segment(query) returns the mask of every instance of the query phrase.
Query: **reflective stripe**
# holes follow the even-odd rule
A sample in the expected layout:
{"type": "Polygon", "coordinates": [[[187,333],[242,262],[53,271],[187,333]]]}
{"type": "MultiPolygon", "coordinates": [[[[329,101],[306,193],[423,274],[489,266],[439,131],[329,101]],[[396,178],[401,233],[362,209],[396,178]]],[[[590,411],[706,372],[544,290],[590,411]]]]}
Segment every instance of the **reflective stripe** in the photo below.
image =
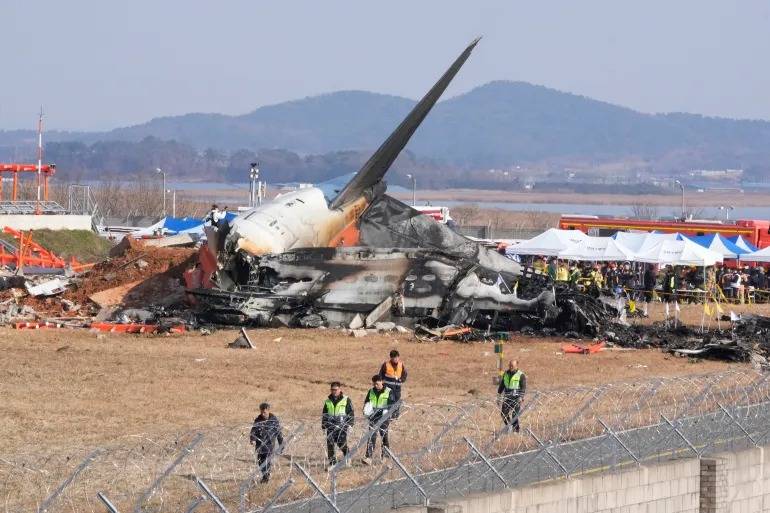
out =
{"type": "Polygon", "coordinates": [[[523,374],[521,370],[517,370],[513,375],[507,372],[503,375],[503,381],[505,389],[511,391],[516,391],[520,390],[520,381],[523,374]]]}
{"type": "Polygon", "coordinates": [[[378,397],[374,389],[370,389],[368,397],[368,401],[374,408],[379,409],[383,409],[387,407],[391,389],[387,387],[385,387],[378,397]]]}
{"type": "Polygon", "coordinates": [[[328,398],[325,402],[325,406],[326,414],[332,416],[345,416],[348,402],[348,397],[343,396],[340,400],[336,405],[328,398]]]}
{"type": "Polygon", "coordinates": [[[393,366],[389,360],[385,364],[385,377],[391,379],[400,380],[403,372],[403,363],[399,361],[395,368],[393,366]]]}

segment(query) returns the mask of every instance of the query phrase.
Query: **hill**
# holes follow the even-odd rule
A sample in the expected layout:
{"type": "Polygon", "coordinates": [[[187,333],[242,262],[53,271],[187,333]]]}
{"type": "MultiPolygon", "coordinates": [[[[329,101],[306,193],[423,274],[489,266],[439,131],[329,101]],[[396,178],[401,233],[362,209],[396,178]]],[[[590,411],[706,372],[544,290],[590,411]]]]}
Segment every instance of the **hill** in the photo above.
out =
{"type": "MultiPolygon", "coordinates": [[[[518,164],[641,161],[651,169],[669,169],[701,167],[765,166],[770,159],[770,123],[765,121],[734,120],[679,113],[652,115],[584,97],[522,82],[492,82],[438,104],[407,148],[418,157],[432,159],[448,166],[480,169],[518,164]]],[[[411,99],[359,91],[342,91],[259,108],[245,115],[197,114],[153,119],[147,123],[100,133],[56,133],[48,141],[115,141],[138,142],[148,137],[176,141],[200,151],[209,148],[231,153],[239,149],[282,149],[301,155],[323,154],[337,152],[370,152],[384,139],[414,104],[411,99]]],[[[9,147],[30,142],[30,133],[22,131],[0,132],[0,147],[9,147]]]]}

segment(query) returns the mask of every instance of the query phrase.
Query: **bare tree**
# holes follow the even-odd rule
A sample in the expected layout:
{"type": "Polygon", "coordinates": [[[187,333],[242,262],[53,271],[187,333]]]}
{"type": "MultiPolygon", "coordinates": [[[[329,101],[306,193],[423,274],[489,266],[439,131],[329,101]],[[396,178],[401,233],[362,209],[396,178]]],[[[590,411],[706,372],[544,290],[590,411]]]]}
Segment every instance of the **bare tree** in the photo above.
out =
{"type": "Polygon", "coordinates": [[[451,208],[451,217],[461,226],[466,226],[478,222],[478,218],[481,210],[479,206],[475,204],[470,204],[451,208]]]}
{"type": "Polygon", "coordinates": [[[631,210],[631,216],[638,219],[654,219],[658,217],[658,207],[655,205],[647,203],[636,203],[631,205],[630,212],[631,210]]]}

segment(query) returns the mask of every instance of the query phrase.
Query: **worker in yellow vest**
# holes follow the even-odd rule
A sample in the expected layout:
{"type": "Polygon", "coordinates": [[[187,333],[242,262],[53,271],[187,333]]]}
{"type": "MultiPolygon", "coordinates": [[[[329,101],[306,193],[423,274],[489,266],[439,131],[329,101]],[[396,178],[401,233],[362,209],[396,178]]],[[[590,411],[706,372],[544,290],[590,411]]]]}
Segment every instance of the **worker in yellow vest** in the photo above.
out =
{"type": "Polygon", "coordinates": [[[362,461],[366,465],[372,465],[372,455],[375,447],[377,435],[381,437],[383,459],[387,456],[385,449],[389,444],[388,431],[390,419],[389,412],[395,402],[393,398],[391,389],[385,386],[382,378],[379,374],[372,377],[372,387],[367,393],[365,397],[364,408],[364,415],[368,418],[371,435],[367,443],[366,453],[362,461]]]}
{"type": "Polygon", "coordinates": [[[526,376],[518,367],[518,360],[511,360],[508,365],[508,369],[502,376],[498,388],[499,403],[504,424],[509,430],[513,430],[519,433],[520,427],[519,418],[521,406],[526,389],[526,376]]]}
{"type": "MultiPolygon", "coordinates": [[[[391,388],[391,394],[395,402],[401,401],[402,385],[407,381],[407,371],[400,357],[400,353],[394,349],[389,352],[389,359],[383,363],[380,369],[379,374],[382,378],[386,387],[391,388]]],[[[393,412],[392,419],[398,418],[399,413],[397,405],[397,410],[393,412]]]]}
{"type": "MultiPolygon", "coordinates": [[[[337,463],[335,452],[336,446],[340,449],[344,458],[348,454],[347,435],[348,429],[353,426],[354,420],[354,411],[352,402],[342,391],[342,386],[340,382],[336,381],[330,384],[330,394],[324,402],[322,413],[322,429],[326,434],[326,440],[328,463],[329,468],[337,463]]],[[[345,461],[348,465],[350,461],[345,461]]]]}
{"type": "Polygon", "coordinates": [[[566,263],[562,260],[557,267],[556,276],[556,281],[561,282],[565,282],[569,281],[569,272],[566,263]]]}

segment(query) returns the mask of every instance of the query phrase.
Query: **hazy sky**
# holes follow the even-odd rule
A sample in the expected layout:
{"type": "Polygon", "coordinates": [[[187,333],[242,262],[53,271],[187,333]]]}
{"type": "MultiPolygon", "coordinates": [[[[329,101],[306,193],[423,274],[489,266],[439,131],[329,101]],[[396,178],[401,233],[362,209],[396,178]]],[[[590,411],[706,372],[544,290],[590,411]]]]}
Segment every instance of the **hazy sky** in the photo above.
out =
{"type": "Polygon", "coordinates": [[[418,98],[471,39],[481,34],[484,38],[447,93],[453,96],[494,79],[528,81],[649,112],[682,111],[732,117],[770,119],[770,3],[766,0],[650,0],[638,1],[548,0],[544,1],[426,0],[346,1],[324,0],[130,0],[0,0],[0,19],[3,29],[0,44],[0,128],[33,128],[42,103],[48,128],[94,130],[139,123],[158,116],[198,112],[245,113],[259,106],[342,89],[361,89],[418,98]]]}

